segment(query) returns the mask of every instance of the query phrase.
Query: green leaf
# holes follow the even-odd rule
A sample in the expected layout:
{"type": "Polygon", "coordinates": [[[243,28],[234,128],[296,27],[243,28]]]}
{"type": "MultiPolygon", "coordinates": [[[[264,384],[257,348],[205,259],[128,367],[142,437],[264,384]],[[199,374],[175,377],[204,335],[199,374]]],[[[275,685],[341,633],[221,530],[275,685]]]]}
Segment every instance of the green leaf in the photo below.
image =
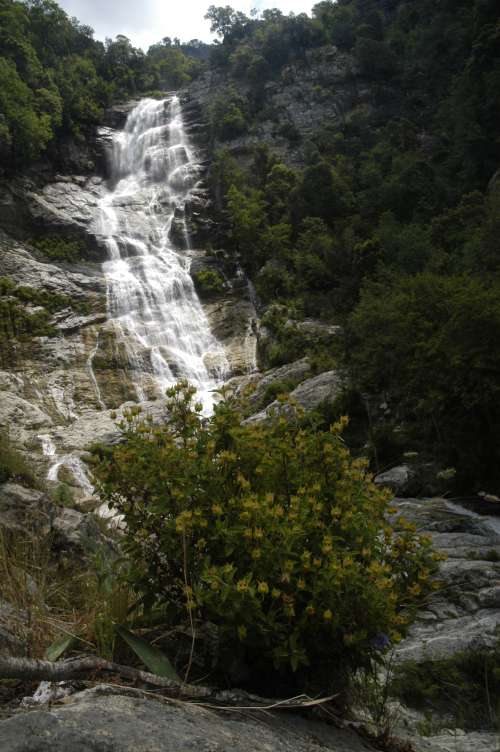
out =
{"type": "Polygon", "coordinates": [[[57,661],[60,656],[72,645],[75,639],[73,635],[65,635],[51,644],[47,649],[44,655],[45,659],[53,662],[57,661]]]}
{"type": "Polygon", "coordinates": [[[172,679],[176,681],[181,681],[167,656],[157,648],[151,645],[141,638],[134,634],[124,627],[117,627],[117,632],[151,672],[159,676],[172,679]]]}

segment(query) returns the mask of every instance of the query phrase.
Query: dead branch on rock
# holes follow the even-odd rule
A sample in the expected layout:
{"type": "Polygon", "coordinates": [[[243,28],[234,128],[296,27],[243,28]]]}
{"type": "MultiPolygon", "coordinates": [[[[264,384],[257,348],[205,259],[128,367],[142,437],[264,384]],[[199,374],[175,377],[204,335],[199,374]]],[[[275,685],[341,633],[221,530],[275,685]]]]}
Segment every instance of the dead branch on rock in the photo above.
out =
{"type": "Polygon", "coordinates": [[[259,710],[263,711],[304,709],[330,702],[336,695],[318,699],[314,699],[304,695],[282,700],[275,700],[259,697],[240,690],[218,690],[213,688],[183,683],[134,668],[105,660],[94,656],[66,660],[58,662],[6,656],[0,656],[0,679],[18,679],[26,681],[42,681],[59,682],[91,675],[113,674],[129,681],[142,683],[163,691],[173,698],[185,698],[189,700],[209,700],[214,704],[196,702],[208,708],[242,710],[259,710]]]}

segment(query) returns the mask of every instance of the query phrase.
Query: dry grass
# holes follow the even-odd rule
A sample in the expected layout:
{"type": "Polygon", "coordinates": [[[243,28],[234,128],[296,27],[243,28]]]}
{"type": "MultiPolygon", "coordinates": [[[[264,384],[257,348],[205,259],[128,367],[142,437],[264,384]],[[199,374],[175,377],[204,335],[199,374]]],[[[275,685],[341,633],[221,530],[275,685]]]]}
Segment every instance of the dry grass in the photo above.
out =
{"type": "Polygon", "coordinates": [[[132,595],[114,575],[110,564],[102,558],[86,565],[59,554],[55,557],[50,536],[13,532],[0,528],[0,601],[9,604],[12,608],[6,609],[3,621],[0,610],[0,624],[21,643],[26,646],[28,657],[41,658],[52,643],[67,634],[78,638],[81,650],[91,650],[111,660],[115,652],[115,634],[114,625],[125,622],[132,595]]]}

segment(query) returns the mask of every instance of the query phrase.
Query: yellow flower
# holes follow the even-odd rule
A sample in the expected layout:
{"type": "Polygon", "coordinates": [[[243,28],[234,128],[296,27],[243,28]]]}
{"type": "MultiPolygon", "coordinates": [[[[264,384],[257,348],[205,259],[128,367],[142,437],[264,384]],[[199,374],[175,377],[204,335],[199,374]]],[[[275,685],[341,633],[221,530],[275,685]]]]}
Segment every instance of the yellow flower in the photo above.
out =
{"type": "Polygon", "coordinates": [[[236,588],[238,592],[244,592],[248,590],[248,584],[246,580],[239,580],[236,585],[236,588]]]}
{"type": "Polygon", "coordinates": [[[253,534],[255,539],[262,539],[263,537],[263,530],[260,528],[255,528],[254,532],[253,534]]]}
{"type": "Polygon", "coordinates": [[[221,515],[223,512],[223,510],[220,504],[216,504],[212,505],[212,511],[214,515],[221,515]]]}
{"type": "Polygon", "coordinates": [[[238,636],[241,641],[242,641],[246,638],[247,634],[247,630],[245,626],[244,625],[240,625],[237,630],[238,636]]]}
{"type": "Polygon", "coordinates": [[[266,581],[260,581],[258,584],[258,592],[263,594],[267,594],[269,591],[269,587],[266,581]]]}
{"type": "Polygon", "coordinates": [[[300,578],[297,582],[297,588],[300,590],[304,590],[306,586],[306,583],[304,579],[300,578]]]}
{"type": "Polygon", "coordinates": [[[323,612],[323,620],[328,622],[332,620],[333,616],[332,611],[329,609],[328,609],[323,612]]]}
{"type": "Polygon", "coordinates": [[[250,528],[246,528],[243,533],[244,537],[248,539],[252,539],[253,535],[252,529],[250,528]]]}
{"type": "Polygon", "coordinates": [[[306,612],[309,616],[313,616],[316,612],[316,611],[313,605],[311,604],[307,606],[305,610],[306,612]]]}
{"type": "Polygon", "coordinates": [[[281,592],[279,589],[275,588],[274,587],[271,594],[274,599],[280,598],[279,597],[281,596],[281,592]]]}
{"type": "Polygon", "coordinates": [[[408,589],[409,594],[413,596],[418,596],[421,592],[421,586],[417,583],[416,583],[408,589]]]}
{"type": "Polygon", "coordinates": [[[257,548],[255,550],[254,548],[251,554],[251,555],[254,560],[260,559],[261,557],[261,549],[257,548]]]}

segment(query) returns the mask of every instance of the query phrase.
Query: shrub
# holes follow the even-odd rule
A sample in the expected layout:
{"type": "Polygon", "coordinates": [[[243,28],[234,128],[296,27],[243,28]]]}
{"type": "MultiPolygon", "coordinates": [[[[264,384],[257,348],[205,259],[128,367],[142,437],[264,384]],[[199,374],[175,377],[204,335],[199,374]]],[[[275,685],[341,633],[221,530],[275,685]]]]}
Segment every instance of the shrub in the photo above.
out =
{"type": "Polygon", "coordinates": [[[224,290],[224,281],[221,275],[218,271],[210,269],[204,269],[194,274],[194,281],[196,289],[201,296],[212,297],[221,294],[224,290]]]}
{"type": "Polygon", "coordinates": [[[304,419],[291,403],[285,406],[289,419],[278,415],[266,423],[241,425],[241,416],[230,397],[218,403],[211,418],[202,417],[200,404],[192,405],[195,390],[183,382],[168,391],[168,420],[162,427],[141,419],[139,407],[131,410],[121,424],[125,441],[117,446],[95,451],[95,478],[102,496],[125,520],[124,547],[131,560],[131,583],[150,607],[168,604],[170,626],[190,620],[195,624],[214,623],[219,633],[218,678],[227,680],[231,663],[247,666],[248,685],[268,691],[296,686],[322,690],[345,684],[349,672],[366,662],[378,651],[401,637],[421,596],[429,590],[433,563],[429,539],[417,536],[413,526],[403,520],[397,531],[387,520],[388,495],[373,484],[363,460],[352,460],[340,436],[345,420],[320,433],[302,424],[304,419]]]}
{"type": "Polygon", "coordinates": [[[80,259],[85,251],[85,247],[82,241],[75,239],[70,239],[55,235],[49,235],[32,241],[32,244],[49,258],[55,260],[73,263],[80,259]]]}

